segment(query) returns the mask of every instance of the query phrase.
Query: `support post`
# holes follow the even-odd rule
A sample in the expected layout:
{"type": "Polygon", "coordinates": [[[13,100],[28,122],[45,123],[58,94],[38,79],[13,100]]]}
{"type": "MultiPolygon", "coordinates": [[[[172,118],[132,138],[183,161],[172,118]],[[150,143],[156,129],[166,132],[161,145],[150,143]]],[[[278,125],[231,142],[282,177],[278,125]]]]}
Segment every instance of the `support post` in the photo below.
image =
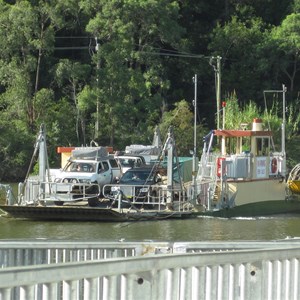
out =
{"type": "Polygon", "coordinates": [[[193,76],[194,86],[194,130],[194,140],[193,159],[193,168],[192,172],[193,184],[193,199],[194,204],[196,203],[197,193],[197,185],[196,181],[197,171],[197,165],[196,161],[197,153],[197,74],[195,74],[194,78],[193,76]]]}
{"type": "Polygon", "coordinates": [[[40,197],[40,199],[44,199],[45,197],[45,191],[46,171],[46,156],[47,158],[46,151],[47,151],[46,146],[46,140],[45,127],[43,123],[40,128],[39,139],[38,138],[39,148],[39,173],[40,189],[39,193],[40,197]]]}
{"type": "Polygon", "coordinates": [[[173,171],[174,151],[174,140],[173,129],[172,125],[169,129],[168,136],[165,146],[165,150],[167,150],[167,177],[167,199],[166,203],[168,209],[172,209],[173,195],[173,171]]]}
{"type": "Polygon", "coordinates": [[[217,129],[220,129],[220,113],[221,95],[221,57],[219,56],[217,56],[217,90],[217,110],[218,114],[217,117],[217,129]]]}

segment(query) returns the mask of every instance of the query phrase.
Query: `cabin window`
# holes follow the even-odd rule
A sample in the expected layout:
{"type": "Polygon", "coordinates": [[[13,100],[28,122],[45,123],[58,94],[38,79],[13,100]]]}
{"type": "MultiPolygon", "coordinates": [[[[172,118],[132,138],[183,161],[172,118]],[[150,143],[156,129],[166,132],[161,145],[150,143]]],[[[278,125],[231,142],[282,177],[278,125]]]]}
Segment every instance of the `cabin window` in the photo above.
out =
{"type": "Polygon", "coordinates": [[[270,150],[269,143],[269,138],[256,138],[256,155],[259,156],[265,156],[269,154],[269,148],[270,150]]]}
{"type": "Polygon", "coordinates": [[[251,146],[250,142],[250,138],[249,137],[245,137],[243,138],[242,139],[242,153],[246,154],[250,153],[251,146]]]}
{"type": "Polygon", "coordinates": [[[117,168],[118,166],[118,164],[116,160],[114,159],[110,159],[109,161],[111,165],[112,168],[117,168]]]}
{"type": "Polygon", "coordinates": [[[236,138],[230,137],[232,138],[226,138],[225,146],[226,148],[226,153],[229,154],[234,154],[249,153],[250,149],[250,139],[248,138],[244,138],[240,137],[236,138]]]}
{"type": "Polygon", "coordinates": [[[232,154],[236,153],[237,143],[236,138],[226,138],[225,142],[226,152],[228,154],[232,154]]]}
{"type": "Polygon", "coordinates": [[[106,171],[110,169],[109,168],[108,162],[104,161],[105,162],[102,162],[104,170],[106,171]]]}

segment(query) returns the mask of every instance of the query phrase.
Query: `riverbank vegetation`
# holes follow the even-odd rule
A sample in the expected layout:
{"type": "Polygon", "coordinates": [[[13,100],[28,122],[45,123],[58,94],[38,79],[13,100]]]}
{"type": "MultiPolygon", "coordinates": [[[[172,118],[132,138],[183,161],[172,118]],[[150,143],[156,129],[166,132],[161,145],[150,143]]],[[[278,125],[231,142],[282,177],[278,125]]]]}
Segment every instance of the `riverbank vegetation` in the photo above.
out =
{"type": "MultiPolygon", "coordinates": [[[[99,144],[112,146],[116,150],[123,150],[127,144],[151,144],[155,126],[159,125],[164,136],[169,125],[174,125],[180,155],[189,155],[189,150],[193,149],[193,125],[194,73],[198,76],[197,113],[199,156],[202,148],[202,136],[215,125],[215,113],[217,109],[215,85],[216,67],[216,57],[221,57],[221,102],[234,95],[240,111],[251,109],[255,112],[263,112],[264,106],[263,90],[281,90],[284,83],[287,87],[288,156],[294,161],[299,162],[299,147],[297,141],[299,133],[300,49],[300,0],[251,1],[223,0],[185,0],[53,0],[49,1],[35,0],[0,0],[0,98],[0,181],[17,180],[25,176],[32,154],[36,136],[41,123],[46,123],[50,163],[53,168],[59,166],[59,157],[56,151],[56,146],[77,146],[89,144],[93,140],[99,144]]],[[[267,116],[273,123],[278,121],[280,101],[280,97],[273,102],[272,114],[267,116]]]]}

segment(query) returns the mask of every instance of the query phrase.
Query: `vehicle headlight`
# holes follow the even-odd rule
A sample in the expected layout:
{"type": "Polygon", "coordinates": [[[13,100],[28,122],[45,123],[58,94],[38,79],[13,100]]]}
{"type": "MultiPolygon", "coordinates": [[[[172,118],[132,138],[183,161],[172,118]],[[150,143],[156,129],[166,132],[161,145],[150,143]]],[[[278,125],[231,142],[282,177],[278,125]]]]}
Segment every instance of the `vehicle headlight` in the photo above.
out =
{"type": "Polygon", "coordinates": [[[145,188],[141,188],[140,191],[140,192],[145,193],[147,193],[149,189],[150,188],[143,187],[145,188]]]}

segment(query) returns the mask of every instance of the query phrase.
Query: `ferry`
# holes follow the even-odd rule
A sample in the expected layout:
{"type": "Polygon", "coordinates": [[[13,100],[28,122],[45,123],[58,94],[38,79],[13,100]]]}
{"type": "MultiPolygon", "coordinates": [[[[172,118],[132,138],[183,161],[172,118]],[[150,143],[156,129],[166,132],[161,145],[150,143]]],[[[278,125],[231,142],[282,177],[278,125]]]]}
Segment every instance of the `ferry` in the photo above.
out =
{"type": "MultiPolygon", "coordinates": [[[[283,117],[281,129],[281,148],[279,152],[275,150],[273,139],[273,133],[267,125],[259,118],[255,118],[251,124],[242,123],[240,128],[231,130],[225,128],[213,130],[204,138],[204,146],[197,176],[197,202],[200,206],[203,214],[207,215],[225,217],[251,217],[287,213],[300,213],[300,203],[298,197],[290,197],[294,192],[290,189],[295,189],[296,184],[295,180],[286,181],[287,174],[285,144],[285,118],[283,112],[283,117]],[[214,141],[219,147],[214,148],[214,141]]],[[[283,85],[283,90],[274,92],[281,92],[283,96],[283,110],[285,113],[285,95],[286,89],[283,85]]]]}
{"type": "Polygon", "coordinates": [[[141,221],[146,220],[181,219],[196,217],[195,208],[190,202],[190,184],[185,185],[181,178],[181,164],[176,155],[175,141],[172,127],[169,128],[168,136],[161,152],[160,159],[152,165],[153,172],[162,171],[161,179],[150,185],[150,180],[146,180],[144,185],[126,185],[126,191],[130,191],[131,198],[128,198],[128,193],[122,193],[123,187],[117,183],[106,184],[102,187],[95,188],[96,182],[84,182],[73,175],[72,180],[57,180],[58,176],[56,171],[51,173],[48,167],[47,157],[46,134],[44,126],[42,124],[36,143],[35,154],[39,152],[39,176],[29,177],[23,182],[19,184],[18,197],[14,197],[11,187],[5,186],[7,198],[5,205],[0,206],[1,210],[9,216],[28,219],[49,220],[90,221],[119,221],[141,221]],[[164,163],[168,164],[166,168],[158,166],[164,163]],[[177,171],[178,181],[174,180],[177,171]],[[167,172],[167,177],[164,172],[167,172]]]}
{"type": "MultiPolygon", "coordinates": [[[[299,177],[295,176],[287,181],[286,155],[285,148],[285,120],[283,116],[280,152],[274,150],[273,133],[260,118],[255,118],[251,124],[244,124],[239,128],[233,130],[224,128],[212,130],[209,134],[204,137],[204,145],[200,161],[196,170],[195,150],[193,158],[193,170],[189,167],[187,171],[189,180],[182,180],[184,168],[178,159],[176,152],[176,145],[172,127],[170,127],[166,141],[162,148],[160,158],[153,166],[153,171],[163,170],[161,164],[166,163],[164,174],[160,174],[162,179],[156,182],[154,187],[147,179],[144,185],[128,185],[124,187],[117,183],[107,184],[100,189],[91,188],[90,183],[77,181],[59,182],[49,173],[47,160],[45,128],[41,126],[34,153],[39,153],[39,176],[26,178],[24,182],[19,185],[18,197],[13,197],[11,189],[6,186],[6,204],[0,206],[1,210],[9,217],[45,220],[93,221],[118,221],[116,222],[173,219],[186,219],[204,216],[223,217],[227,218],[236,217],[252,217],[290,213],[300,213],[300,203],[299,198],[295,196],[295,185],[299,177]],[[143,197],[138,193],[143,192],[143,197]]],[[[285,87],[280,91],[283,96],[283,111],[285,111],[285,87]]]]}

